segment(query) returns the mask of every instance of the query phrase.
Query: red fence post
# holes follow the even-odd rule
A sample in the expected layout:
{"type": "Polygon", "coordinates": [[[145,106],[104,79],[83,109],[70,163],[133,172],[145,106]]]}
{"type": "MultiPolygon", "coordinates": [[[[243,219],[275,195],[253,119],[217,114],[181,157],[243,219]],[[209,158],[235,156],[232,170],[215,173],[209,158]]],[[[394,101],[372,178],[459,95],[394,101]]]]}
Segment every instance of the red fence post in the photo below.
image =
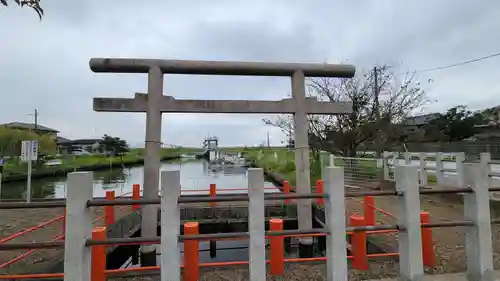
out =
{"type": "MultiPolygon", "coordinates": [[[[422,228],[421,230],[422,246],[422,252],[423,262],[424,266],[433,267],[435,264],[435,255],[433,245],[432,233],[432,229],[430,228],[422,228]]],[[[429,212],[422,211],[420,214],[420,218],[421,222],[422,225],[430,223],[430,217],[429,212]]]]}
{"type": "MultiPolygon", "coordinates": [[[[135,200],[140,200],[140,185],[138,184],[133,184],[132,189],[132,199],[135,200]]],[[[137,210],[139,209],[139,205],[135,204],[133,205],[132,206],[132,211],[137,210]]]]}
{"type": "MultiPolygon", "coordinates": [[[[366,238],[366,234],[363,230],[362,232],[354,232],[351,237],[351,241],[353,260],[352,264],[355,269],[364,270],[368,270],[367,253],[366,238]]],[[[352,215],[350,218],[350,224],[353,226],[364,226],[365,224],[363,216],[358,216],[352,215]]]]}
{"type": "MultiPolygon", "coordinates": [[[[290,185],[288,181],[283,181],[283,193],[286,194],[290,194],[291,190],[290,185]]],[[[285,199],[284,202],[284,204],[289,204],[291,203],[290,199],[285,199]]]]}
{"type": "MultiPolygon", "coordinates": [[[[105,206],[105,225],[106,227],[110,227],[115,221],[115,211],[114,206],[105,206]]],[[[115,198],[115,192],[113,191],[106,191],[106,199],[109,200],[114,200],[115,198]]]]}
{"type": "MultiPolygon", "coordinates": [[[[321,195],[324,194],[324,181],[322,180],[317,180],[316,185],[316,193],[321,195]]],[[[317,205],[322,206],[324,205],[324,198],[317,198],[317,205]]]]}
{"type": "MultiPolygon", "coordinates": [[[[216,197],[216,184],[210,184],[210,197],[216,197]]],[[[213,207],[217,205],[216,204],[215,202],[210,202],[209,205],[213,207]]]]}
{"type": "MultiPolygon", "coordinates": [[[[106,268],[106,246],[100,245],[102,246],[92,246],[91,251],[91,281],[106,281],[106,276],[105,272],[106,268]]],[[[107,240],[107,227],[95,227],[92,231],[92,239],[99,240],[107,240]]]]}
{"type": "Polygon", "coordinates": [[[366,225],[375,225],[375,205],[374,198],[371,196],[365,196],[364,199],[363,203],[364,207],[364,217],[366,225]]]}
{"type": "MultiPolygon", "coordinates": [[[[184,281],[197,281],[199,274],[199,244],[198,240],[184,240],[184,281]]],[[[186,222],[184,225],[184,235],[199,235],[199,222],[186,222]]]]}
{"type": "MultiPolygon", "coordinates": [[[[273,236],[268,238],[270,241],[270,271],[271,275],[279,275],[284,276],[284,236],[273,236]]],[[[283,231],[283,219],[274,218],[269,220],[269,225],[270,231],[283,231]]]]}

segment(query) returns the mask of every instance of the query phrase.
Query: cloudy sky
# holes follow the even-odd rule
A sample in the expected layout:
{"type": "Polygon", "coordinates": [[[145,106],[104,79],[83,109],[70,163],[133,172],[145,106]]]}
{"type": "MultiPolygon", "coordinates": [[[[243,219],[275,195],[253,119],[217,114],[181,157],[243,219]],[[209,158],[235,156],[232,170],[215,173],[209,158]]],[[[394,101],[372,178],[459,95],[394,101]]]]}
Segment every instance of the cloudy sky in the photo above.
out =
{"type": "MultiPolygon", "coordinates": [[[[14,7],[13,0],[10,8],[0,7],[0,122],[31,121],[34,108],[40,110],[39,123],[59,130],[61,136],[71,138],[93,138],[108,134],[122,137],[134,145],[143,145],[145,132],[145,114],[99,113],[92,110],[92,97],[133,97],[133,93],[147,90],[146,76],[129,74],[95,74],[90,71],[88,62],[91,57],[138,57],[201,60],[227,60],[313,62],[350,62],[360,70],[369,69],[376,63],[389,63],[397,71],[416,70],[451,64],[500,52],[500,1],[445,0],[435,1],[378,0],[364,1],[234,0],[142,1],[120,0],[84,0],[80,1],[43,1],[45,16],[41,23],[33,10],[14,7]]],[[[468,104],[472,109],[500,105],[500,56],[477,63],[435,72],[420,72],[419,76],[434,103],[425,108],[424,112],[439,111],[458,104],[468,104]]],[[[262,125],[262,116],[224,115],[196,115],[164,114],[163,119],[162,142],[169,144],[197,146],[207,134],[218,135],[223,145],[255,145],[264,141],[269,130],[272,144],[279,144],[283,138],[279,130],[262,125]]],[[[290,80],[281,78],[184,76],[165,75],[164,91],[178,98],[221,99],[280,99],[287,96],[290,88],[290,80]]]]}

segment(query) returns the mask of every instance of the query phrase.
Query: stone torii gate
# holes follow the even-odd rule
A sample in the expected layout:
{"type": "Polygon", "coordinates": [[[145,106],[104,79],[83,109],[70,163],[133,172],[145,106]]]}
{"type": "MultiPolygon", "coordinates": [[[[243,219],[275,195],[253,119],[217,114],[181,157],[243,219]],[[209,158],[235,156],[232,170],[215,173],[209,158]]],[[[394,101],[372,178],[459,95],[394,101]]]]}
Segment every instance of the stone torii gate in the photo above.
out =
{"type": "MultiPolygon", "coordinates": [[[[144,170],[144,198],[151,199],[158,197],[161,139],[162,113],[210,113],[265,114],[294,114],[296,183],[298,193],[310,193],[308,129],[307,114],[317,114],[330,115],[352,113],[352,102],[321,102],[313,98],[306,98],[305,89],[305,77],[335,77],[350,78],[354,76],[355,67],[350,65],[283,63],[242,62],[194,61],[176,60],[92,58],[90,62],[90,69],[95,72],[128,73],[148,73],[148,94],[137,93],[134,98],[94,98],[94,110],[108,112],[146,112],[146,154],[144,170]],[[163,74],[233,75],[252,76],[280,76],[291,77],[292,85],[292,98],[275,101],[249,100],[185,100],[163,95],[163,74]]],[[[141,232],[143,237],[156,237],[157,213],[156,208],[151,205],[143,205],[142,210],[141,232]]],[[[312,229],[311,200],[303,199],[297,203],[299,225],[299,229],[312,229]]],[[[141,250],[141,264],[152,265],[156,264],[156,254],[155,247],[145,245],[141,250]]],[[[312,255],[312,238],[301,238],[299,242],[302,257],[312,255]]]]}

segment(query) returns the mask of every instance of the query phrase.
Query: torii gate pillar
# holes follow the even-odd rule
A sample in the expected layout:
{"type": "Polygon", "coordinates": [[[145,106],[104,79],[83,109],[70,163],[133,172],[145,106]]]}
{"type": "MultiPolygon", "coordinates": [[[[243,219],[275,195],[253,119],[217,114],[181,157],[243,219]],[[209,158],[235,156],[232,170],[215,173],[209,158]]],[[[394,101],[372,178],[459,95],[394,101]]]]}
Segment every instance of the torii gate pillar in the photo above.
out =
{"type": "MultiPolygon", "coordinates": [[[[305,81],[305,77],[303,71],[296,71],[292,76],[292,100],[294,101],[296,108],[293,118],[294,124],[294,138],[296,177],[296,189],[297,193],[311,193],[310,170],[308,135],[308,124],[306,108],[305,81]]],[[[312,219],[311,200],[298,200],[297,206],[298,224],[299,229],[312,229],[312,219]]],[[[302,257],[313,257],[313,237],[299,237],[299,255],[302,257]]]]}
{"type": "MultiPolygon", "coordinates": [[[[145,152],[146,161],[144,161],[143,186],[143,197],[146,199],[154,199],[158,197],[159,184],[161,160],[161,144],[162,114],[160,109],[160,105],[163,95],[163,74],[159,67],[151,67],[148,74],[148,92],[146,121],[145,152]]],[[[141,226],[141,236],[146,237],[155,237],[157,234],[157,219],[157,206],[151,205],[142,205],[141,210],[142,215],[141,226]]],[[[141,246],[141,264],[146,265],[156,265],[156,245],[151,245],[145,244],[141,246]]]]}

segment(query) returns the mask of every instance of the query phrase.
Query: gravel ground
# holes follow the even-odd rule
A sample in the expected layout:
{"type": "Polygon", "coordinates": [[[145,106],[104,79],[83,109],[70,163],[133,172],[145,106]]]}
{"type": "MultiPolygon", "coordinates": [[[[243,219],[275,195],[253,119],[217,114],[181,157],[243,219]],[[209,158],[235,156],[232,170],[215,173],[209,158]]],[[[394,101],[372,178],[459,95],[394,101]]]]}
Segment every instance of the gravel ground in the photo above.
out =
{"type": "MultiPolygon", "coordinates": [[[[424,269],[427,274],[435,274],[461,272],[466,270],[465,243],[465,234],[463,226],[454,228],[439,228],[433,229],[433,238],[436,257],[436,267],[424,269]]],[[[0,231],[1,237],[5,237],[22,229],[43,222],[63,212],[59,209],[46,209],[43,210],[0,211],[0,231]],[[12,221],[16,221],[16,225],[11,225],[12,221]]],[[[430,212],[432,222],[463,220],[463,205],[460,198],[456,196],[430,195],[421,195],[421,209],[430,212]]],[[[397,259],[388,259],[383,260],[375,259],[370,261],[368,271],[349,270],[349,280],[363,280],[396,277],[398,273],[398,266],[397,259]]],[[[302,263],[298,264],[287,264],[285,277],[274,277],[268,275],[267,280],[325,280],[325,265],[321,263],[302,263]]],[[[233,268],[221,269],[200,272],[200,280],[208,280],[212,281],[221,280],[249,280],[248,268],[233,268]]],[[[31,268],[49,261],[59,251],[49,250],[42,250],[27,259],[1,271],[0,274],[15,273],[20,272],[28,266],[31,268]]],[[[43,241],[52,239],[60,233],[62,224],[58,223],[53,226],[15,240],[16,242],[27,241],[43,241]]],[[[397,252],[397,233],[373,236],[369,239],[386,251],[397,252]]],[[[500,225],[492,225],[492,233],[495,269],[500,269],[500,225]]],[[[375,197],[376,206],[393,214],[397,214],[397,197],[375,197]]],[[[349,197],[346,201],[346,207],[350,215],[354,213],[362,214],[362,205],[349,197]]],[[[376,219],[378,224],[395,224],[395,219],[376,212],[376,219]]],[[[110,278],[110,280],[159,280],[159,276],[142,276],[144,277],[110,278]]],[[[0,252],[0,261],[8,260],[16,255],[11,252],[0,252]]],[[[94,210],[94,214],[100,214],[103,210],[94,210]]]]}
{"type": "MultiPolygon", "coordinates": [[[[432,268],[426,268],[426,272],[430,274],[437,274],[462,272],[466,270],[465,239],[465,227],[454,227],[452,228],[437,228],[433,229],[433,238],[436,261],[436,266],[432,268]]],[[[420,195],[421,211],[429,211],[432,223],[441,222],[463,220],[463,204],[461,195],[420,195]]],[[[371,236],[370,239],[385,250],[393,252],[397,251],[397,233],[392,233],[383,235],[371,236]]],[[[500,269],[500,225],[492,225],[492,233],[494,269],[500,269]]],[[[374,197],[376,206],[392,214],[398,214],[398,203],[396,197],[374,197]]],[[[396,223],[395,219],[389,217],[376,211],[376,222],[382,224],[392,224],[396,223]]],[[[346,207],[352,212],[356,212],[361,213],[361,205],[350,198],[346,200],[346,207]]],[[[492,219],[496,217],[492,211],[492,219]]]]}
{"type": "MultiPolygon", "coordinates": [[[[302,263],[298,264],[287,264],[285,270],[285,276],[271,276],[268,271],[266,280],[276,281],[281,280],[293,281],[297,280],[320,281],[326,280],[325,263],[310,263],[306,264],[302,263]]],[[[395,277],[397,272],[397,267],[393,262],[385,261],[386,262],[371,263],[369,271],[349,270],[349,281],[367,280],[368,279],[383,277],[395,277]]],[[[242,268],[221,269],[217,269],[200,272],[199,281],[244,281],[249,280],[249,272],[247,268],[240,267],[242,268]]],[[[154,276],[147,276],[123,278],[111,278],[107,280],[115,281],[160,281],[159,275],[154,276]]]]}
{"type": "MultiPolygon", "coordinates": [[[[55,217],[63,215],[63,208],[44,208],[42,209],[27,209],[5,210],[0,210],[0,237],[4,238],[28,228],[38,225],[55,217]]],[[[27,257],[4,268],[0,269],[0,275],[11,274],[18,274],[34,272],[39,272],[47,267],[47,264],[54,262],[59,259],[63,249],[47,249],[45,250],[38,250],[27,257]]],[[[51,241],[62,234],[63,222],[61,220],[50,225],[26,234],[12,240],[6,243],[38,242],[51,241]]],[[[0,251],[0,264],[2,264],[31,250],[17,250],[15,251],[0,251]]],[[[92,207],[93,215],[95,219],[105,213],[103,207],[92,207]]],[[[125,211],[116,212],[115,217],[117,220],[129,212],[125,211]]],[[[95,226],[102,226],[105,220],[100,220],[94,223],[95,226]]]]}

